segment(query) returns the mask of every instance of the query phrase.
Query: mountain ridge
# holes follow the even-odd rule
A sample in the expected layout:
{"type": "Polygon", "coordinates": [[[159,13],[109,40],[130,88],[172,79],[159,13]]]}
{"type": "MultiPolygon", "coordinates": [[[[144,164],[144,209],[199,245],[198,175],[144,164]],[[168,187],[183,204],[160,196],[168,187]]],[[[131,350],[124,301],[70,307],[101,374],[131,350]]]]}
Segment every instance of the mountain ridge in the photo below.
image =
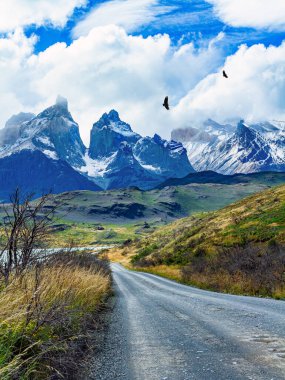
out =
{"type": "Polygon", "coordinates": [[[241,120],[236,127],[232,126],[222,126],[217,123],[212,122],[210,126],[206,127],[203,132],[195,128],[176,129],[172,132],[172,136],[184,143],[188,153],[188,156],[196,172],[211,170],[223,174],[231,175],[237,173],[242,173],[246,174],[255,172],[268,171],[285,171],[285,138],[283,125],[281,122],[274,125],[268,122],[250,125],[241,120]]]}
{"type": "MultiPolygon", "coordinates": [[[[98,121],[94,123],[91,132],[90,148],[86,147],[81,138],[78,125],[73,118],[68,108],[68,101],[59,95],[54,105],[44,110],[37,115],[29,114],[21,114],[11,119],[16,132],[16,138],[12,139],[10,144],[3,144],[0,148],[0,160],[10,156],[11,170],[17,171],[16,166],[17,158],[13,166],[12,156],[23,151],[39,151],[51,161],[62,160],[71,167],[69,171],[75,176],[79,175],[92,182],[98,187],[105,189],[130,187],[135,186],[145,190],[152,188],[171,177],[183,177],[190,172],[194,172],[186,153],[181,143],[171,142],[162,139],[157,135],[147,139],[134,132],[130,125],[121,120],[117,111],[112,110],[108,113],[104,113],[98,121]],[[152,161],[142,161],[139,156],[148,151],[152,145],[152,161]]],[[[9,129],[5,128],[3,135],[4,140],[9,129]]],[[[15,181],[15,189],[19,185],[15,181]]],[[[44,156],[38,155],[39,160],[44,156]]],[[[23,169],[28,173],[29,168],[23,169]]],[[[58,175],[55,180],[60,181],[58,175]]]]}

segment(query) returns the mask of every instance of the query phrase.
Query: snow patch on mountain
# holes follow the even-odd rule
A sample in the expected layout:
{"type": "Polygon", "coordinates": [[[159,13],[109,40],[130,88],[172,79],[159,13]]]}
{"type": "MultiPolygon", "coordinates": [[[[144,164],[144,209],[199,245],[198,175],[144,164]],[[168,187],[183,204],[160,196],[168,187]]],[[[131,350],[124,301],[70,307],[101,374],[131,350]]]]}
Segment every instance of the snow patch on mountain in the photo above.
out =
{"type": "Polygon", "coordinates": [[[106,157],[102,159],[91,159],[87,151],[84,157],[84,159],[85,165],[80,168],[78,170],[89,177],[93,177],[95,178],[99,177],[103,177],[107,170],[106,170],[111,161],[115,158],[116,153],[115,153],[108,157],[106,157]]]}

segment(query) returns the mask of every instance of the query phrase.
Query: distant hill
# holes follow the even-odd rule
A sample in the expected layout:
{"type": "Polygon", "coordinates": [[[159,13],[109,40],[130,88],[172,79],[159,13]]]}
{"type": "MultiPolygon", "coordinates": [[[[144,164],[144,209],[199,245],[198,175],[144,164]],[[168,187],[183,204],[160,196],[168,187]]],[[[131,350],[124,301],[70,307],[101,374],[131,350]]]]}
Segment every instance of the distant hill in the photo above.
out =
{"type": "Polygon", "coordinates": [[[161,184],[156,188],[161,189],[168,186],[178,186],[196,183],[206,183],[221,184],[230,185],[246,183],[258,183],[270,186],[275,186],[280,184],[285,183],[285,172],[263,172],[259,173],[243,174],[225,175],[217,173],[213,171],[204,171],[206,172],[191,173],[185,177],[180,179],[176,178],[172,178],[167,180],[161,184]]]}
{"type": "Polygon", "coordinates": [[[277,184],[285,184],[285,175],[281,173],[267,173],[263,174],[234,176],[233,178],[212,173],[198,173],[186,177],[188,184],[176,186],[167,186],[160,189],[145,191],[135,188],[120,190],[112,190],[96,192],[90,191],[74,191],[57,195],[54,200],[61,205],[60,214],[70,221],[97,223],[136,223],[136,221],[147,221],[159,224],[164,224],[195,213],[216,210],[221,208],[254,193],[262,191],[277,184]]]}

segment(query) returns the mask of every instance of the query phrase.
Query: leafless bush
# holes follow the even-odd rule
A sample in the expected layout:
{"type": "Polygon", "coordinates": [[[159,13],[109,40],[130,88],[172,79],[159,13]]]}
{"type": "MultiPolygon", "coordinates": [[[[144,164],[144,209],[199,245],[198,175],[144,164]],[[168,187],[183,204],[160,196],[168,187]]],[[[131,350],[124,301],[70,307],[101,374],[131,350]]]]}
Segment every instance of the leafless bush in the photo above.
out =
{"type": "Polygon", "coordinates": [[[33,264],[37,261],[39,254],[39,249],[43,247],[49,236],[49,232],[55,212],[57,206],[46,206],[51,197],[50,195],[45,195],[37,201],[32,202],[33,195],[29,195],[22,202],[20,191],[17,189],[11,197],[11,203],[8,205],[3,205],[2,210],[4,211],[3,230],[0,245],[0,275],[7,285],[12,272],[19,276],[29,265],[33,264]]]}

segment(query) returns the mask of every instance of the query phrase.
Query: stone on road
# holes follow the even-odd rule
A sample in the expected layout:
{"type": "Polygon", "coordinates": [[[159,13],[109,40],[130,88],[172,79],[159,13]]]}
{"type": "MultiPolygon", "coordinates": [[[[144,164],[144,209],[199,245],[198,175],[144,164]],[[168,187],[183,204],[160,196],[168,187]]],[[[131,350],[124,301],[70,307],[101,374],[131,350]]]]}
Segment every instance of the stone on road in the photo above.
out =
{"type": "Polygon", "coordinates": [[[96,356],[86,379],[124,380],[242,380],[246,379],[257,380],[274,380],[285,379],[285,302],[259,298],[235,296],[210,292],[182,285],[150,274],[128,271],[118,264],[112,264],[115,287],[116,300],[109,327],[101,350],[96,356]]]}

